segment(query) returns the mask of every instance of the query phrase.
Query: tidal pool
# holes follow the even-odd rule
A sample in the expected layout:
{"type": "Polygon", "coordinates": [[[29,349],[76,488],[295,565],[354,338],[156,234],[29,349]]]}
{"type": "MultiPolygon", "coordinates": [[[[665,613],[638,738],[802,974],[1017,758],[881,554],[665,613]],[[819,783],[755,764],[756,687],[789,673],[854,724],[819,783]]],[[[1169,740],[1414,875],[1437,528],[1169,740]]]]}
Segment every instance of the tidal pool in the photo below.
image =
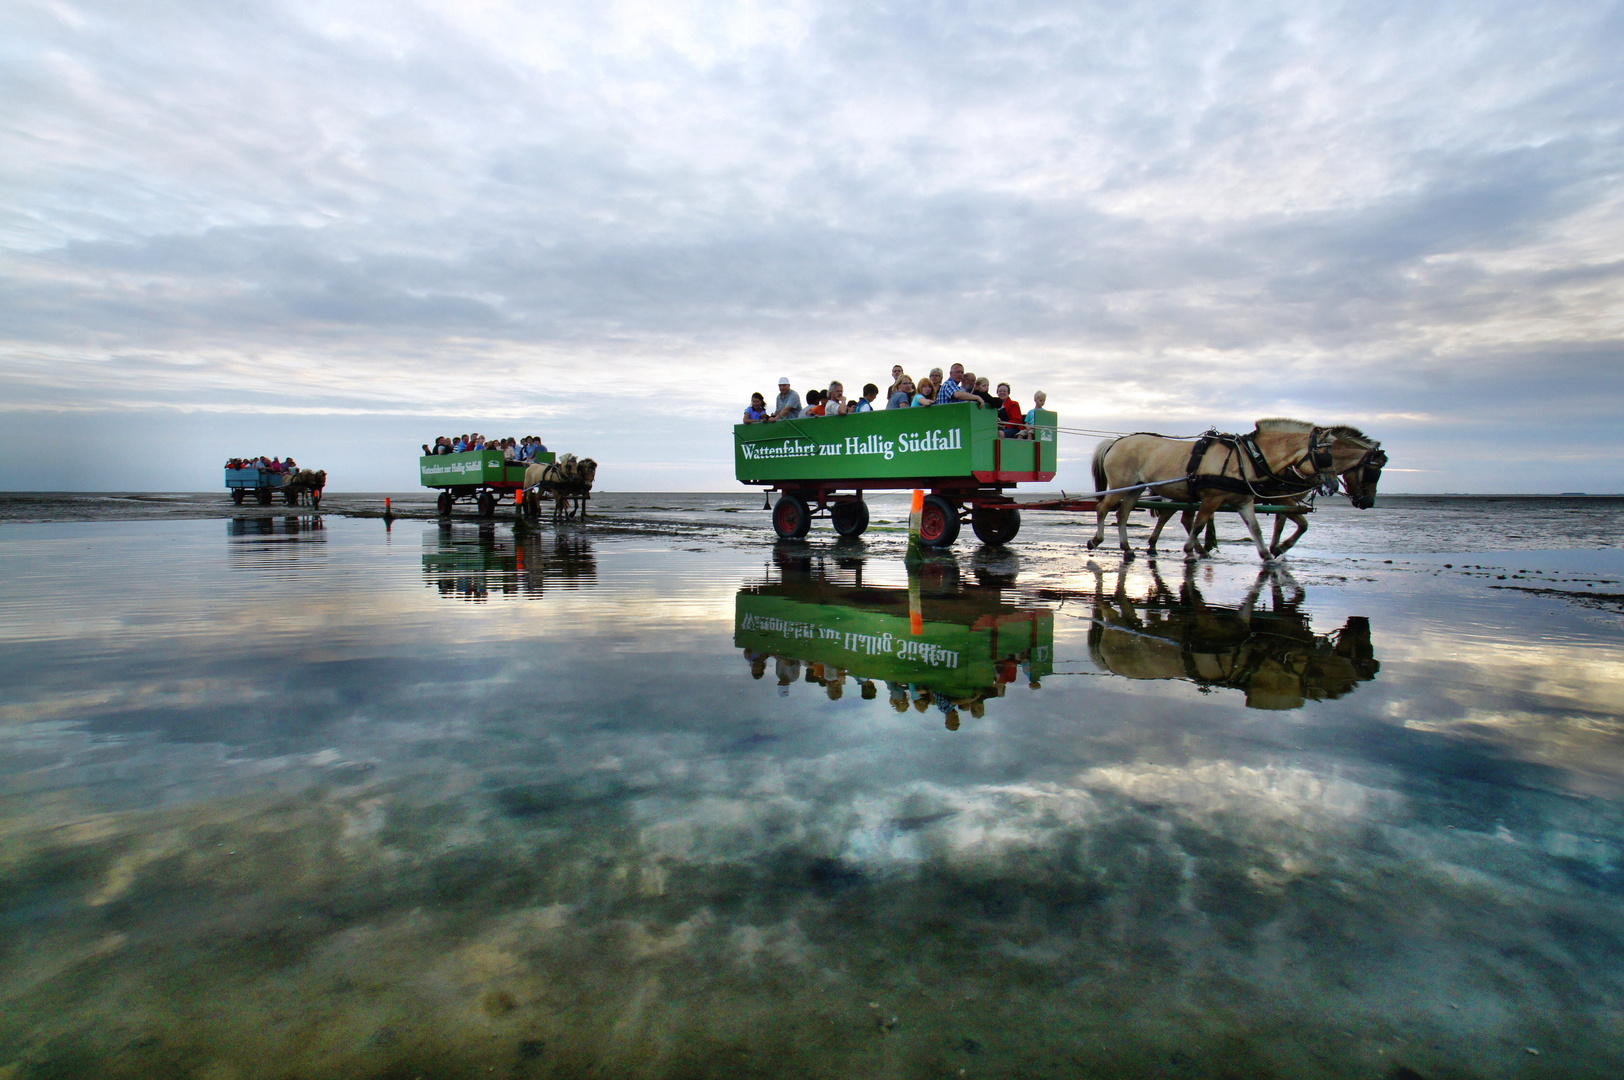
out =
{"type": "Polygon", "coordinates": [[[1009,552],[969,546],[910,565],[895,533],[854,545],[774,544],[719,505],[704,528],[672,529],[655,517],[562,531],[325,516],[10,524],[0,530],[0,996],[0,1078],[65,1077],[1310,1077],[1624,1076],[1624,634],[1619,551],[1529,551],[1452,556],[1314,551],[1267,572],[1240,546],[1202,563],[1088,560],[1069,525],[1033,530],[1009,552]]]}

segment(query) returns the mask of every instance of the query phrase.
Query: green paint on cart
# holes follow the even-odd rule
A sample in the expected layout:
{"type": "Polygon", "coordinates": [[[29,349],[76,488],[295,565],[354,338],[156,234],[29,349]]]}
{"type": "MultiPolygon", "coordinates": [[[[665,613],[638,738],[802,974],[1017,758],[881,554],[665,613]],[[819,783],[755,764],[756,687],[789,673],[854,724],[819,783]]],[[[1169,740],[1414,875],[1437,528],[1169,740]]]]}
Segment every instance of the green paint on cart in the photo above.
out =
{"type": "MultiPolygon", "coordinates": [[[[495,485],[522,485],[527,464],[506,463],[501,451],[486,450],[420,457],[420,480],[423,486],[434,488],[466,487],[495,485]]],[[[537,454],[534,464],[545,464],[555,462],[557,456],[549,452],[537,454]]]]}
{"type": "Polygon", "coordinates": [[[1000,438],[998,413],[968,402],[917,409],[884,410],[834,417],[814,417],[734,427],[736,478],[743,484],[792,484],[799,481],[831,483],[946,478],[970,484],[1052,480],[1057,466],[1056,413],[1038,412],[1033,439],[1000,438]]]}

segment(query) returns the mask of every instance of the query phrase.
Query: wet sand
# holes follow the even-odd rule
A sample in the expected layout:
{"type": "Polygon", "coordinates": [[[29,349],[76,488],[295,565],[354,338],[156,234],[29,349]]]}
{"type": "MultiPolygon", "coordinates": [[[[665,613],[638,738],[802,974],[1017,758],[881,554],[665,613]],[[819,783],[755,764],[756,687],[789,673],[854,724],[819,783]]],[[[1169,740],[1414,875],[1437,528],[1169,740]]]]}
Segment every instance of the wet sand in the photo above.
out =
{"type": "Polygon", "coordinates": [[[9,689],[0,711],[1,1076],[400,1077],[553,1076],[1616,1076],[1624,1072],[1624,760],[1622,554],[1558,541],[1616,528],[1619,509],[1517,509],[1448,554],[1406,549],[1438,527],[1438,506],[1324,513],[1286,568],[1266,573],[1239,543],[1198,564],[1085,556],[1071,522],[1031,523],[1008,552],[969,543],[910,567],[892,514],[858,545],[770,543],[758,498],[622,496],[587,528],[457,524],[294,513],[57,522],[0,526],[0,643],[9,689]]]}

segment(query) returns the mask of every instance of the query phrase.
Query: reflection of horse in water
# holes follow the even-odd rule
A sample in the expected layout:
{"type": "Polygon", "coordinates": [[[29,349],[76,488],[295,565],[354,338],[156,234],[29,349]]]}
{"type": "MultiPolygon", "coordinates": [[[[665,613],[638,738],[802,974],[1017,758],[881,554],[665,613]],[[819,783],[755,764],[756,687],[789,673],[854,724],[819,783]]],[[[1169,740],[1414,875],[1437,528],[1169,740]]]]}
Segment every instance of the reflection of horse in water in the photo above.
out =
{"type": "Polygon", "coordinates": [[[1315,635],[1309,614],[1300,609],[1306,593],[1282,568],[1266,569],[1257,578],[1239,608],[1209,606],[1187,575],[1175,596],[1151,564],[1152,586],[1143,600],[1134,600],[1127,594],[1125,570],[1118,572],[1115,590],[1108,594],[1097,568],[1094,616],[1087,642],[1094,662],[1115,674],[1138,680],[1186,680],[1203,688],[1222,687],[1244,690],[1248,707],[1263,709],[1297,709],[1307,701],[1339,698],[1375,676],[1380,664],[1374,659],[1368,618],[1353,615],[1337,632],[1315,635]],[[1270,587],[1272,604],[1266,611],[1256,607],[1266,584],[1270,587]]]}

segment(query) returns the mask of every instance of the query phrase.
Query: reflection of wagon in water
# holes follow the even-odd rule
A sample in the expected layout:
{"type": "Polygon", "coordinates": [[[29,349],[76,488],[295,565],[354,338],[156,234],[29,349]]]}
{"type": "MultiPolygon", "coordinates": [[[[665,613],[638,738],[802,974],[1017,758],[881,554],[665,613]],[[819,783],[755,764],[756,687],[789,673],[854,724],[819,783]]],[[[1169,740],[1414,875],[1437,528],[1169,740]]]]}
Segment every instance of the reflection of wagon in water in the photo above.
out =
{"type": "Polygon", "coordinates": [[[744,650],[755,677],[764,678],[770,664],[783,691],[800,678],[820,684],[831,699],[841,697],[850,678],[865,698],[878,695],[877,682],[886,683],[893,705],[904,710],[910,702],[921,711],[934,704],[956,728],[961,707],[979,717],[986,698],[1002,696],[1007,686],[1020,679],[1035,687],[1053,668],[1053,615],[1049,610],[1016,607],[1001,590],[970,587],[941,596],[923,595],[916,578],[912,588],[841,587],[816,577],[810,581],[760,585],[742,590],[736,595],[734,645],[744,650]]]}
{"type": "Polygon", "coordinates": [[[1057,469],[1056,415],[1045,411],[1037,412],[1032,439],[1001,438],[998,413],[968,402],[920,409],[902,409],[734,426],[736,475],[741,484],[766,486],[780,493],[772,518],[775,531],[783,539],[805,537],[813,518],[826,513],[838,534],[856,538],[868,528],[869,512],[862,495],[869,490],[929,489],[921,515],[920,539],[927,546],[950,546],[967,518],[978,537],[990,544],[1006,543],[1018,532],[1021,514],[1007,491],[1019,483],[1052,481],[1057,469]]]}
{"type": "Polygon", "coordinates": [[[424,534],[422,561],[425,583],[447,597],[485,601],[491,596],[540,597],[547,587],[577,588],[596,581],[596,561],[589,541],[578,535],[557,534],[547,537],[533,531],[519,534],[490,525],[454,527],[447,524],[424,534]]]}

